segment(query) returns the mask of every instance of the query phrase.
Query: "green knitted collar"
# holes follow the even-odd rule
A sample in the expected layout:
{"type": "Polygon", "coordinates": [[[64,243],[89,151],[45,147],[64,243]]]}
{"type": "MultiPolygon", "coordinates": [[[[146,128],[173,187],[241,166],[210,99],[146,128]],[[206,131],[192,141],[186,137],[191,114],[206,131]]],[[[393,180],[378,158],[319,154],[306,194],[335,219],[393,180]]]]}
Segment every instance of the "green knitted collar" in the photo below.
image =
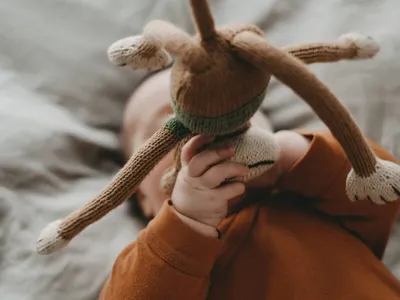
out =
{"type": "Polygon", "coordinates": [[[181,122],[184,127],[191,131],[199,134],[214,135],[223,135],[235,131],[245,124],[257,111],[264,99],[266,92],[266,88],[265,90],[249,102],[235,110],[227,114],[216,117],[208,117],[198,116],[184,112],[177,106],[173,96],[172,99],[172,106],[175,116],[175,118],[181,122]]]}

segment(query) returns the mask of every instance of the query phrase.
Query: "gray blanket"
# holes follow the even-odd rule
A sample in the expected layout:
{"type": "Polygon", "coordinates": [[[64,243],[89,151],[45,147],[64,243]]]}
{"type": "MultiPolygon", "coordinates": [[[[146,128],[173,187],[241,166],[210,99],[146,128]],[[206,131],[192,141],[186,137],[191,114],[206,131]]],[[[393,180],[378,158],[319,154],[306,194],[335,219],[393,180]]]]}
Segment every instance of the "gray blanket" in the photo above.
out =
{"type": "MultiPolygon", "coordinates": [[[[41,0],[0,1],[0,126],[0,299],[15,300],[40,300],[95,299],[119,251],[136,237],[141,225],[128,215],[126,206],[121,207],[91,227],[74,240],[67,249],[48,257],[40,257],[35,252],[35,241],[41,229],[49,222],[65,215],[84,204],[106,184],[120,167],[118,135],[124,103],[129,95],[146,74],[113,67],[107,60],[106,51],[109,44],[122,37],[140,32],[143,25],[151,19],[161,18],[173,22],[189,31],[193,30],[186,0],[91,0],[69,1],[41,0]]],[[[397,56],[400,51],[400,19],[398,15],[400,4],[398,0],[339,1],[296,0],[221,0],[212,1],[217,23],[222,24],[239,21],[256,23],[266,31],[268,39],[277,45],[334,39],[350,30],[373,35],[382,44],[382,51],[375,60],[369,61],[319,65],[311,67],[332,89],[350,109],[366,134],[400,157],[400,106],[398,102],[400,91],[400,61],[397,56]]],[[[310,128],[322,128],[323,124],[315,117],[308,107],[287,88],[273,80],[263,109],[276,129],[297,127],[310,128]]],[[[400,234],[396,228],[384,262],[400,277],[400,258],[397,253],[400,246],[400,234]]]]}

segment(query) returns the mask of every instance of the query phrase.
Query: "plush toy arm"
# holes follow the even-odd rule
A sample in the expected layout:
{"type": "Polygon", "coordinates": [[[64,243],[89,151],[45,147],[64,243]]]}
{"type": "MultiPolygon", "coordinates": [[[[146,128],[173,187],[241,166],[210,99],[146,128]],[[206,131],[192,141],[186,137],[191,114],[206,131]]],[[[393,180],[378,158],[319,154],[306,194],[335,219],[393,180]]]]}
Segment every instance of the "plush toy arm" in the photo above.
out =
{"type": "Polygon", "coordinates": [[[248,32],[244,32],[237,35],[232,44],[234,48],[241,57],[272,74],[280,81],[288,86],[298,95],[311,106],[320,118],[324,122],[341,145],[353,167],[347,180],[347,192],[350,199],[354,201],[368,199],[377,204],[381,204],[397,200],[400,189],[400,166],[394,163],[377,159],[374,153],[367,143],[361,131],[352,118],[350,113],[324,84],[299,61],[292,56],[268,44],[261,36],[248,32]]]}
{"type": "Polygon", "coordinates": [[[135,190],[140,183],[161,159],[183,139],[190,132],[173,119],[170,119],[164,127],[158,130],[147,143],[142,146],[131,158],[104,190],[95,198],[82,208],[74,212],[62,220],[58,220],[51,223],[43,230],[37,242],[37,251],[41,254],[48,254],[57,250],[65,246],[78,234],[88,226],[95,222],[123,203],[135,190]]]}
{"type": "Polygon", "coordinates": [[[110,45],[108,49],[108,57],[111,63],[118,66],[129,66],[135,69],[157,70],[165,67],[171,62],[171,58],[168,52],[160,46],[160,43],[153,39],[147,39],[143,36],[138,35],[124,38],[117,41],[110,45]]]}
{"type": "Polygon", "coordinates": [[[153,20],[146,25],[143,30],[143,35],[146,40],[154,44],[158,44],[158,47],[164,47],[171,55],[176,56],[180,56],[183,52],[189,51],[195,47],[194,40],[184,31],[173,24],[169,22],[161,20],[153,20]]]}
{"type": "Polygon", "coordinates": [[[379,44],[370,37],[354,33],[341,36],[338,41],[323,43],[313,43],[301,45],[296,45],[283,47],[283,50],[303,61],[303,62],[307,64],[327,62],[335,62],[346,59],[349,60],[355,60],[372,58],[379,52],[379,44]]]}
{"type": "Polygon", "coordinates": [[[133,36],[121,39],[110,45],[108,49],[108,58],[114,64],[120,66],[128,65],[136,69],[148,69],[153,70],[160,69],[168,65],[171,59],[170,55],[181,58],[184,54],[185,59],[190,60],[194,66],[202,65],[207,58],[207,55],[202,48],[197,46],[193,38],[191,37],[181,29],[169,22],[159,20],[155,20],[150,22],[144,27],[142,35],[133,36]]]}

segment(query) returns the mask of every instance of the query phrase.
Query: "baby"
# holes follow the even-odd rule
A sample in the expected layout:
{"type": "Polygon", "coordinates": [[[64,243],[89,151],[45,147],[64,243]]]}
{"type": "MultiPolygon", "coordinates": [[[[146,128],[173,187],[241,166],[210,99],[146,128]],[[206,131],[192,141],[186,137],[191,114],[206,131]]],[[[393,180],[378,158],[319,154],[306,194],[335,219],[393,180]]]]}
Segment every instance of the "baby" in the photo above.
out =
{"type": "MultiPolygon", "coordinates": [[[[101,293],[100,299],[115,300],[131,299],[194,300],[267,300],[314,299],[383,300],[400,299],[400,284],[381,261],[391,229],[399,210],[399,201],[380,206],[361,201],[354,203],[349,200],[345,191],[346,177],[351,167],[340,145],[329,132],[282,131],[274,134],[281,151],[279,158],[272,170],[245,184],[238,182],[226,182],[227,178],[246,175],[248,167],[227,161],[235,152],[229,145],[215,150],[197,151],[214,139],[208,136],[195,136],[184,147],[181,154],[182,167],[171,196],[166,195],[160,185],[161,176],[174,164],[173,152],[164,158],[143,181],[135,196],[144,215],[152,220],[135,241],[124,249],[115,262],[112,272],[101,293]]],[[[169,69],[149,77],[137,90],[128,103],[124,118],[122,142],[126,155],[130,155],[162,125],[172,112],[169,96],[169,69]]],[[[368,141],[378,157],[392,161],[396,159],[374,142],[368,141]]],[[[259,112],[251,119],[252,124],[270,131],[271,127],[259,112]]]]}

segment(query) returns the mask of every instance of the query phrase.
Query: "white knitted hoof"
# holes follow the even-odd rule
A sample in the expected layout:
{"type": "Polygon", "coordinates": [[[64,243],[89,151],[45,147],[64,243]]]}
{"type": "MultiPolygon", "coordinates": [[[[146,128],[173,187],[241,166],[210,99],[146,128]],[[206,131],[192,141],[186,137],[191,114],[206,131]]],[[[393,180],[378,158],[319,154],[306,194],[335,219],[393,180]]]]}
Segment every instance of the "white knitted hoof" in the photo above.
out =
{"type": "Polygon", "coordinates": [[[375,204],[386,204],[397,200],[400,196],[400,166],[392,162],[382,160],[378,159],[376,166],[376,172],[368,177],[364,178],[357,176],[352,168],[347,178],[347,193],[351,201],[368,200],[375,204]]]}
{"type": "Polygon", "coordinates": [[[63,220],[56,220],[46,226],[42,231],[36,244],[38,254],[49,254],[62,248],[68,244],[68,241],[62,239],[59,233],[59,226],[63,220]]]}
{"type": "Polygon", "coordinates": [[[353,44],[357,47],[358,50],[355,59],[365,59],[372,58],[379,52],[380,48],[379,44],[371,37],[363,35],[356,33],[349,33],[340,37],[340,41],[353,44]]]}
{"type": "Polygon", "coordinates": [[[167,51],[160,46],[162,45],[152,45],[142,36],[132,36],[117,41],[108,47],[108,59],[114,64],[120,66],[130,66],[135,69],[140,69],[157,70],[166,67],[171,62],[171,58],[167,51]]]}

